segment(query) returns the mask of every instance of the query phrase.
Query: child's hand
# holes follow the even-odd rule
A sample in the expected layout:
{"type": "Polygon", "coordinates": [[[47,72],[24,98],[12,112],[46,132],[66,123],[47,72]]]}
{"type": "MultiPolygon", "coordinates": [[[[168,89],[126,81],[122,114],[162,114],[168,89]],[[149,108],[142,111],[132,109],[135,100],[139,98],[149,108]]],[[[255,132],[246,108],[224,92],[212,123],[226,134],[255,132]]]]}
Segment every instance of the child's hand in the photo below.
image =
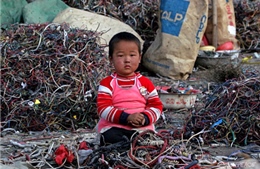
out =
{"type": "Polygon", "coordinates": [[[133,126],[136,127],[140,127],[144,125],[145,121],[144,115],[141,113],[133,113],[135,114],[130,114],[127,119],[128,123],[133,126]]]}
{"type": "Polygon", "coordinates": [[[132,126],[137,128],[140,127],[144,126],[145,120],[144,118],[143,121],[139,124],[138,122],[138,124],[131,122],[130,121],[130,125],[132,125],[132,126]]]}

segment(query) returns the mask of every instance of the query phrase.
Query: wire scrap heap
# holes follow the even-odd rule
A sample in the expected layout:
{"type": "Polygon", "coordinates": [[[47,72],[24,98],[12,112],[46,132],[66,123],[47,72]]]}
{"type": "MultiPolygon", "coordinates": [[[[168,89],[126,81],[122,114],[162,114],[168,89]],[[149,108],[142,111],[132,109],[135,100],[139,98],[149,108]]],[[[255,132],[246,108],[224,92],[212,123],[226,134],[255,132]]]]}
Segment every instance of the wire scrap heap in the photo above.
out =
{"type": "Polygon", "coordinates": [[[212,93],[208,95],[203,100],[206,106],[198,111],[192,113],[192,117],[188,124],[187,131],[192,131],[196,133],[201,130],[204,129],[210,130],[211,132],[200,134],[206,144],[209,144],[215,142],[221,142],[231,146],[234,144],[239,145],[245,146],[251,143],[260,144],[260,118],[259,114],[260,110],[260,78],[259,73],[256,72],[256,74],[251,74],[250,77],[239,77],[241,78],[227,80],[227,81],[214,87],[212,93]]]}
{"type": "Polygon", "coordinates": [[[69,25],[63,24],[61,25],[52,23],[50,24],[39,24],[31,25],[15,24],[1,35],[1,119],[2,127],[12,127],[24,131],[41,131],[45,129],[51,131],[74,129],[83,126],[93,128],[95,124],[94,120],[96,117],[95,97],[99,80],[109,74],[111,69],[106,58],[105,46],[98,45],[100,33],[86,30],[74,29],[70,28],[69,25]]]}

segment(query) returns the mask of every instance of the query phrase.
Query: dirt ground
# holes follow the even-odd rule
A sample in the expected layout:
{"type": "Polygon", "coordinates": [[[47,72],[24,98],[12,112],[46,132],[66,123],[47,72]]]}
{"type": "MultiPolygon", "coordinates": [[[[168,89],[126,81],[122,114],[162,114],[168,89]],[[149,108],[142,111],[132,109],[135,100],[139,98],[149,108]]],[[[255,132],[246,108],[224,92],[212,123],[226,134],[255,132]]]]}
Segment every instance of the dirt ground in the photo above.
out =
{"type": "MultiPolygon", "coordinates": [[[[38,147],[37,149],[43,148],[44,149],[48,149],[48,145],[53,141],[58,144],[62,143],[66,145],[76,144],[78,139],[79,140],[83,138],[85,139],[83,140],[94,143],[98,141],[97,136],[93,131],[85,130],[80,130],[77,132],[72,132],[74,133],[64,131],[62,132],[52,132],[54,133],[40,132],[30,133],[30,135],[22,133],[13,133],[12,131],[4,137],[1,137],[1,143],[0,148],[1,154],[1,158],[0,169],[10,169],[43,168],[51,168],[49,167],[33,167],[32,164],[37,162],[30,161],[31,163],[26,162],[26,156],[21,156],[13,159],[12,162],[6,163],[6,159],[10,158],[10,154],[17,154],[22,153],[26,154],[26,151],[30,152],[29,147],[19,147],[19,145],[14,145],[10,144],[10,141],[22,142],[27,143],[33,144],[38,147]]],[[[258,153],[256,158],[252,158],[247,154],[242,152],[243,148],[239,147],[233,147],[220,145],[216,146],[203,145],[199,151],[207,152],[202,159],[199,160],[199,163],[203,166],[205,166],[201,168],[208,169],[212,168],[225,169],[259,169],[260,165],[260,154],[258,153]],[[232,154],[237,153],[236,158],[229,156],[232,154]],[[217,163],[217,161],[223,161],[223,166],[222,168],[220,162],[217,163]],[[237,167],[232,167],[232,165],[235,166],[237,167]]],[[[258,146],[252,148],[260,150],[258,146]]],[[[251,149],[248,146],[246,149],[251,149]]]]}
{"type": "MultiPolygon", "coordinates": [[[[37,132],[30,135],[22,133],[15,131],[10,131],[9,133],[5,133],[5,135],[1,135],[1,143],[0,147],[1,155],[1,162],[9,156],[11,152],[18,151],[19,147],[10,144],[10,140],[26,141],[35,139],[34,143],[43,145],[45,144],[49,144],[50,140],[57,138],[62,138],[68,141],[78,140],[83,138],[90,141],[97,143],[97,135],[93,131],[87,130],[82,130],[81,132],[75,133],[71,133],[66,131],[62,132],[50,133],[45,133],[37,132]],[[47,139],[38,140],[37,138],[41,138],[44,137],[47,139]]],[[[218,73],[218,68],[205,69],[200,67],[192,73],[190,77],[184,82],[194,86],[202,85],[206,86],[211,83],[215,80],[218,73]]],[[[203,147],[203,151],[207,151],[213,156],[225,157],[229,157],[232,153],[241,151],[242,147],[238,147],[234,146],[235,147],[225,146],[211,146],[205,145],[203,147]]],[[[241,163],[240,168],[245,168],[259,169],[260,165],[259,161],[260,157],[259,153],[255,155],[258,156],[256,159],[253,159],[244,153],[239,154],[243,160],[239,161],[232,159],[231,158],[229,162],[233,160],[237,163],[241,163]]],[[[170,86],[176,83],[177,81],[166,78],[159,76],[151,76],[147,74],[152,81],[153,81],[156,86],[170,86]]],[[[239,69],[250,69],[255,71],[260,71],[260,59],[253,59],[250,63],[240,64],[239,69]]],[[[7,169],[25,168],[29,167],[21,163],[17,164],[17,162],[26,160],[22,156],[19,160],[15,160],[16,162],[10,165],[4,164],[6,165],[0,163],[0,168],[7,169]]],[[[224,166],[223,169],[230,169],[235,167],[229,166],[224,166]]],[[[238,69],[232,74],[232,75],[236,75],[238,69]]],[[[147,72],[143,72],[145,76],[147,72]]],[[[211,166],[210,168],[215,168],[211,166]]]]}
{"type": "MultiPolygon", "coordinates": [[[[195,69],[187,80],[184,81],[185,84],[190,85],[196,88],[197,87],[202,86],[207,87],[205,86],[210,86],[210,84],[218,82],[224,80],[225,75],[230,77],[228,78],[235,78],[239,76],[244,71],[253,71],[260,72],[260,58],[253,58],[246,62],[242,62],[243,58],[249,57],[255,55],[252,53],[244,53],[239,55],[237,62],[234,67],[234,64],[224,63],[222,66],[221,64],[217,66],[208,68],[203,67],[195,64],[195,69]]],[[[211,154],[215,156],[228,156],[233,153],[237,151],[241,150],[241,147],[229,147],[225,146],[223,147],[220,146],[216,147],[206,147],[206,148],[210,153],[211,154]]],[[[158,78],[154,76],[150,77],[156,86],[170,86],[178,82],[178,81],[162,77],[158,78]]],[[[259,158],[258,161],[260,162],[259,158]]]]}
{"type": "MultiPolygon", "coordinates": [[[[210,67],[204,67],[196,62],[195,63],[193,71],[190,75],[188,79],[183,81],[184,83],[197,85],[196,84],[208,83],[225,81],[224,80],[224,75],[225,75],[229,78],[239,77],[237,76],[241,75],[242,71],[260,71],[260,58],[253,58],[245,62],[243,60],[244,58],[254,56],[254,54],[252,53],[242,53],[244,54],[240,54],[235,62],[226,61],[222,61],[215,65],[210,67]],[[227,76],[229,75],[230,77],[227,76]]],[[[156,86],[164,86],[171,85],[177,82],[179,80],[172,80],[168,78],[158,75],[146,73],[150,71],[148,71],[144,69],[143,74],[149,77],[153,81],[156,86]]],[[[214,62],[214,58],[210,58],[209,62],[214,62]]],[[[208,63],[205,60],[203,64],[204,64],[208,63]]]]}

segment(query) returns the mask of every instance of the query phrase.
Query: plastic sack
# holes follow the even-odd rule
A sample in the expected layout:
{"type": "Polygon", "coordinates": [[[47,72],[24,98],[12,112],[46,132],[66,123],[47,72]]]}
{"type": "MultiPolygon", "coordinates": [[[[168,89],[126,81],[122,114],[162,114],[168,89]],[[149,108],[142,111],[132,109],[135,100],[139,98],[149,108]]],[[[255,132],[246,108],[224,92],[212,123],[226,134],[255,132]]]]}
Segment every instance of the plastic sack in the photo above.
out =
{"type": "Polygon", "coordinates": [[[187,0],[161,0],[160,3],[159,28],[157,31],[157,34],[154,41],[145,53],[143,59],[143,65],[152,71],[175,80],[183,80],[187,79],[192,72],[197,56],[202,38],[206,29],[208,12],[208,0],[191,1],[187,0]]]}

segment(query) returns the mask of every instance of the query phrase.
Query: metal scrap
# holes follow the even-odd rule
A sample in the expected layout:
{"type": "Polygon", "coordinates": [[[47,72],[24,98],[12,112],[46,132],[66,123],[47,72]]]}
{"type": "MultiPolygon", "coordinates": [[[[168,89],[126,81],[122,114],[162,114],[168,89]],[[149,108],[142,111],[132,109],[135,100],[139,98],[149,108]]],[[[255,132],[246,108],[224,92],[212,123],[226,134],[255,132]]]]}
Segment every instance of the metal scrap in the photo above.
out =
{"type": "Polygon", "coordinates": [[[107,46],[102,46],[97,43],[98,42],[100,33],[86,30],[74,29],[65,24],[57,24],[52,23],[48,24],[36,24],[32,25],[16,24],[1,34],[1,127],[5,128],[10,127],[24,131],[41,131],[46,129],[50,131],[68,129],[74,130],[80,127],[86,127],[93,128],[96,122],[93,123],[93,119],[97,119],[95,101],[99,81],[111,72],[111,68],[104,48],[107,46]]]}

